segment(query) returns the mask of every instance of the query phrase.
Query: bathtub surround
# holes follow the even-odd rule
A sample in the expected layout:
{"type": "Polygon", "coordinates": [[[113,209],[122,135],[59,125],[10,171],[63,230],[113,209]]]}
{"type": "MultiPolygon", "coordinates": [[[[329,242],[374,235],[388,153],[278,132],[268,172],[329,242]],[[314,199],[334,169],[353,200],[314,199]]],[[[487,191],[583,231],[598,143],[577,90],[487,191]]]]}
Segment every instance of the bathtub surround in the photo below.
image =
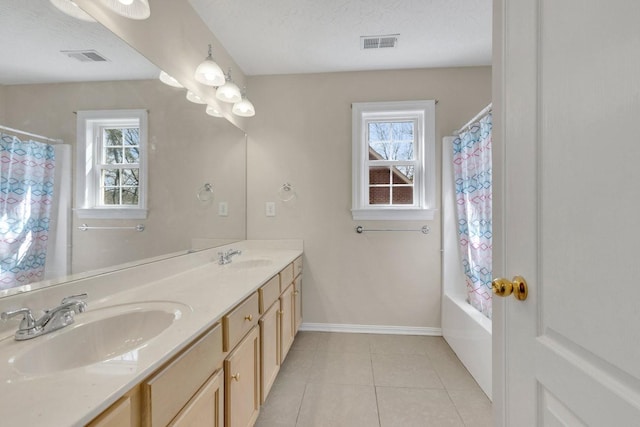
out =
{"type": "Polygon", "coordinates": [[[440,216],[427,222],[369,221],[361,224],[353,221],[351,215],[351,102],[361,102],[436,99],[436,177],[436,188],[440,188],[441,138],[472,117],[491,101],[491,67],[459,68],[264,76],[248,77],[252,92],[251,98],[260,113],[251,119],[248,130],[247,234],[250,239],[301,238],[305,240],[305,259],[304,328],[318,330],[401,333],[437,335],[441,333],[441,247],[440,216]],[[354,229],[359,224],[369,228],[419,228],[427,224],[431,229],[430,234],[414,233],[356,233],[354,229]],[[277,191],[284,181],[295,185],[297,197],[288,203],[279,201],[277,191]],[[266,217],[265,202],[276,202],[276,216],[266,217]]]}

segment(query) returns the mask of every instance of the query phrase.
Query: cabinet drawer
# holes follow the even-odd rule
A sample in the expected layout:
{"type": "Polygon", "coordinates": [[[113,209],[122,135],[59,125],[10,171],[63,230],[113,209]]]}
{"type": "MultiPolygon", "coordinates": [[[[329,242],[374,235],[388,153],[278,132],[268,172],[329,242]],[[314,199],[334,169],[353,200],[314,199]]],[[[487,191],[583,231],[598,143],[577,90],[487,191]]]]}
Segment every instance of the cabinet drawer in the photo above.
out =
{"type": "Polygon", "coordinates": [[[292,282],[294,277],[293,274],[294,269],[293,267],[293,263],[291,263],[281,270],[279,274],[280,280],[280,292],[282,293],[292,282]]]}
{"type": "Polygon", "coordinates": [[[259,300],[258,293],[254,293],[248,298],[229,313],[223,317],[224,341],[223,349],[227,352],[234,348],[238,342],[242,339],[251,328],[257,324],[259,317],[259,300]]]}
{"type": "Polygon", "coordinates": [[[223,357],[222,344],[222,327],[218,324],[186,350],[167,366],[158,373],[143,383],[143,392],[147,426],[166,426],[184,406],[212,374],[222,366],[223,357]]]}
{"type": "Polygon", "coordinates": [[[278,299],[280,294],[279,281],[279,276],[277,275],[272,278],[264,285],[259,289],[259,306],[260,314],[262,314],[278,299]]]}
{"type": "Polygon", "coordinates": [[[129,396],[125,396],[115,403],[98,417],[88,424],[86,427],[127,427],[132,426],[131,417],[132,410],[131,405],[131,400],[129,396]]]}
{"type": "Polygon", "coordinates": [[[293,263],[293,272],[294,278],[297,278],[302,272],[303,264],[302,260],[302,256],[296,258],[293,263]]]}

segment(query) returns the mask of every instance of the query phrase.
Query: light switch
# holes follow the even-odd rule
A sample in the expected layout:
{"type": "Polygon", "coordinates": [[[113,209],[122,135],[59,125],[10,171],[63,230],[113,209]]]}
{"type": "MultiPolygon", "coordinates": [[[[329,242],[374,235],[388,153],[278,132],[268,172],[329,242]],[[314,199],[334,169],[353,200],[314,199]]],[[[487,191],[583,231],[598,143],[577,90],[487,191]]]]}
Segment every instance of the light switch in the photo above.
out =
{"type": "Polygon", "coordinates": [[[272,217],[276,216],[276,211],[275,202],[266,202],[265,207],[265,213],[267,217],[272,217]]]}
{"type": "Polygon", "coordinates": [[[219,202],[218,209],[218,215],[221,216],[228,216],[228,203],[226,202],[219,202]]]}

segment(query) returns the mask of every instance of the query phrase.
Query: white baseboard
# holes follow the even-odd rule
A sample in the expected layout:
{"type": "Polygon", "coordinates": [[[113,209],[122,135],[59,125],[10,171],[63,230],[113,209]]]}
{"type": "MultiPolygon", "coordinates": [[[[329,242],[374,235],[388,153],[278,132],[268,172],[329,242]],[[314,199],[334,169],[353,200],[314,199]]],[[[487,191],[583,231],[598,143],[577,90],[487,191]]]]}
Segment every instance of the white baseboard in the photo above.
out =
{"type": "Polygon", "coordinates": [[[442,336],[442,328],[423,327],[371,325],[343,324],[313,323],[302,323],[300,327],[300,331],[332,332],[353,333],[380,334],[403,335],[442,336]]]}

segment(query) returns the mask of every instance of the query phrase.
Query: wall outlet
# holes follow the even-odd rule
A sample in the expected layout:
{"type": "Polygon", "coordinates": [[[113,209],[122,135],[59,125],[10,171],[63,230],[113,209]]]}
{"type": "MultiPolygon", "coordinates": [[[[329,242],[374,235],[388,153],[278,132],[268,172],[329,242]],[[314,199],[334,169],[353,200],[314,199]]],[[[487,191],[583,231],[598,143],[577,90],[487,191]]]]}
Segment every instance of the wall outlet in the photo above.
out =
{"type": "Polygon", "coordinates": [[[276,209],[275,202],[266,202],[265,205],[265,215],[268,217],[272,217],[276,216],[276,209]]]}
{"type": "Polygon", "coordinates": [[[226,202],[219,202],[218,207],[218,215],[221,216],[228,216],[228,203],[226,202]]]}

